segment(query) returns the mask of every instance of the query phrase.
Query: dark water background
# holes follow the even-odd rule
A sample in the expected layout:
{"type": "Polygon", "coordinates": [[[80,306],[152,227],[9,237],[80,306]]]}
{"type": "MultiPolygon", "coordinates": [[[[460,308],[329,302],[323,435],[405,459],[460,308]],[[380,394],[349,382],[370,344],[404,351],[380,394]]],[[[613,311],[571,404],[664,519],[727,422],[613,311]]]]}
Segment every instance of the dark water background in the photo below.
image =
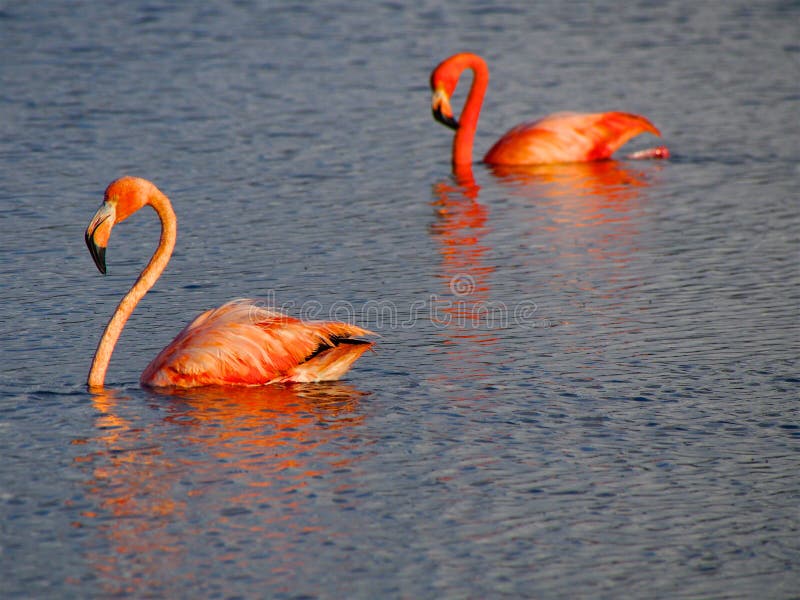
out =
{"type": "Polygon", "coordinates": [[[799,211],[800,4],[796,2],[519,2],[266,3],[0,2],[0,593],[1,597],[538,598],[792,598],[800,588],[799,211]],[[199,311],[243,295],[272,301],[297,314],[349,318],[381,334],[376,353],[364,355],[344,381],[333,384],[161,395],[140,389],[137,376],[153,356],[199,311]],[[438,61],[458,50],[477,51],[488,60],[493,76],[475,144],[479,154],[516,122],[559,110],[625,110],[646,115],[660,127],[675,157],[668,162],[615,162],[504,173],[475,164],[474,181],[454,180],[449,167],[450,133],[430,118],[428,75],[438,61]],[[158,241],[156,218],[146,211],[113,231],[106,278],[98,275],[81,238],[108,182],[125,173],[153,179],[172,199],[180,222],[177,250],[165,275],[132,316],[113,357],[104,394],[88,394],[83,384],[102,326],[158,241]]]}

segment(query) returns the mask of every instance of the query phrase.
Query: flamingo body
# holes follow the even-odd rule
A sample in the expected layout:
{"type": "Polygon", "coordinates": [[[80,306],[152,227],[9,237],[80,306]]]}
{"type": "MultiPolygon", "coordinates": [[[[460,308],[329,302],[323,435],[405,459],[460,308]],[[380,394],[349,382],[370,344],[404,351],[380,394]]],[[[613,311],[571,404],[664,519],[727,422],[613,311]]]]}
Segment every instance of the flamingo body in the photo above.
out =
{"type": "MultiPolygon", "coordinates": [[[[535,121],[519,125],[513,128],[494,144],[484,157],[484,162],[499,165],[526,165],[592,161],[607,159],[628,140],[644,132],[660,136],[658,129],[646,117],[624,112],[606,112],[602,113],[556,113],[535,121]]],[[[431,87],[433,91],[432,108],[435,119],[456,130],[453,146],[452,161],[454,165],[471,164],[473,143],[481,107],[489,79],[488,67],[480,56],[470,53],[461,53],[450,57],[438,65],[431,74],[431,87]],[[454,118],[450,100],[462,72],[468,69],[473,70],[474,77],[464,108],[458,120],[454,118]]],[[[638,152],[630,158],[667,158],[670,152],[664,147],[638,152]]]]}
{"type": "MultiPolygon", "coordinates": [[[[198,316],[147,366],[140,379],[143,385],[157,387],[190,387],[210,385],[259,385],[282,382],[309,382],[338,379],[374,343],[354,338],[372,333],[359,327],[339,322],[306,322],[258,306],[249,300],[234,300],[198,316]]],[[[86,230],[86,242],[99,270],[106,273],[105,252],[112,227],[145,206],[152,206],[162,222],[161,239],[153,256],[132,287],[119,303],[98,344],[87,381],[90,387],[102,387],[114,347],[128,318],[138,303],[155,283],[167,265],[176,241],[177,221],[168,198],[151,182],[140,178],[124,177],[108,185],[103,202],[86,230]]]]}
{"type": "Polygon", "coordinates": [[[306,322],[259,306],[248,300],[233,300],[218,308],[206,311],[197,317],[146,367],[141,377],[141,384],[154,387],[191,387],[207,385],[257,385],[287,382],[310,382],[339,379],[356,359],[373,344],[352,337],[370,334],[367,330],[351,325],[335,322],[306,322]]]}
{"type": "Polygon", "coordinates": [[[618,149],[630,139],[644,132],[659,136],[660,132],[651,122],[642,116],[621,112],[599,113],[557,113],[529,123],[520,124],[509,131],[493,145],[484,158],[485,163],[511,165],[580,162],[608,159],[618,149]]]}

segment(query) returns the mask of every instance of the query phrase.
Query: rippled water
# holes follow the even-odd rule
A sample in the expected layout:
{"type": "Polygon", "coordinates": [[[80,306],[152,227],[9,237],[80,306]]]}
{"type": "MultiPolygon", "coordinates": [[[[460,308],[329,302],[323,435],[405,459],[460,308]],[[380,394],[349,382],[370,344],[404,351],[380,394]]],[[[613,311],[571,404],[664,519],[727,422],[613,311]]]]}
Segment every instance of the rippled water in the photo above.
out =
{"type": "Polygon", "coordinates": [[[273,5],[245,0],[232,3],[5,3],[0,10],[0,231],[2,286],[0,309],[0,590],[2,597],[286,597],[791,598],[800,586],[798,371],[800,286],[797,141],[800,137],[800,5],[795,2],[641,2],[637,4],[389,2],[367,6],[331,2],[273,5]],[[349,318],[381,334],[376,351],[361,358],[345,380],[332,384],[158,394],[139,388],[138,375],[150,359],[198,312],[242,295],[274,302],[295,314],[349,318]],[[430,118],[428,74],[439,59],[464,48],[484,54],[493,73],[475,148],[481,153],[511,124],[556,110],[621,109],[645,114],[660,127],[675,157],[668,162],[616,162],[504,172],[476,164],[471,173],[450,174],[450,133],[430,118]],[[108,252],[109,276],[98,275],[81,238],[108,182],[125,173],[151,178],[173,199],[180,223],[177,250],[164,276],[131,318],[111,362],[106,393],[90,396],[83,383],[102,326],[158,240],[155,218],[146,212],[116,228],[108,252]]]}

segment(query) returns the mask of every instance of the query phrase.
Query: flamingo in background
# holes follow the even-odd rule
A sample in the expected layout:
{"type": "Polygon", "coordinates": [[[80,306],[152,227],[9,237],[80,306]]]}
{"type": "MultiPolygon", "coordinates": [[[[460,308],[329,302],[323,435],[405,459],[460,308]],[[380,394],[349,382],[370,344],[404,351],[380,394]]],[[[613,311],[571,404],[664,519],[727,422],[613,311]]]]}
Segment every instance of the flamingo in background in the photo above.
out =
{"type": "MultiPolygon", "coordinates": [[[[658,129],[643,116],[622,112],[612,112],[585,114],[565,112],[550,115],[536,121],[520,124],[509,131],[493,145],[483,159],[485,163],[517,165],[580,162],[608,159],[620,147],[630,139],[645,132],[660,136],[658,129]]],[[[489,79],[488,67],[480,56],[470,53],[459,53],[444,60],[431,73],[430,84],[433,92],[432,105],[433,116],[436,120],[456,131],[453,146],[452,164],[458,165],[471,163],[473,142],[482,103],[489,79]],[[459,120],[454,118],[450,100],[462,72],[469,68],[474,72],[473,82],[459,120]]],[[[669,158],[669,151],[664,145],[632,154],[628,158],[669,158]]]]}
{"type": "MultiPolygon", "coordinates": [[[[140,378],[141,385],[156,387],[191,387],[209,385],[259,385],[282,382],[311,382],[339,379],[359,356],[374,344],[354,337],[373,333],[360,327],[338,322],[305,322],[255,305],[251,300],[234,300],[199,315],[146,367],[140,378]]],[[[126,322],[138,303],[156,282],[168,263],[176,242],[177,220],[169,200],[154,184],[141,178],[123,177],[111,183],[105,191],[104,200],[86,230],[85,239],[94,261],[101,273],[106,274],[105,251],[112,228],[145,206],[152,206],[161,220],[161,240],[150,261],[118,306],[107,326],[96,350],[87,381],[89,387],[102,387],[114,347],[126,322]]]]}

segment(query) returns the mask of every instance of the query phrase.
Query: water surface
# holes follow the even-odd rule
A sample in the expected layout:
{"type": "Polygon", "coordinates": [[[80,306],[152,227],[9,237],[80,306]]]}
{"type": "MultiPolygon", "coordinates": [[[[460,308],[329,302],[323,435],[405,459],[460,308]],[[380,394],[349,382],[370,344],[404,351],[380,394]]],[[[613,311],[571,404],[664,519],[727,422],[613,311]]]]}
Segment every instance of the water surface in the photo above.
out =
{"type": "Polygon", "coordinates": [[[612,3],[382,3],[368,7],[332,2],[276,7],[262,3],[11,3],[0,9],[0,273],[0,454],[0,589],[3,597],[380,597],[791,598],[800,584],[798,375],[800,280],[797,147],[800,6],[791,2],[703,4],[677,1],[618,6],[612,3]],[[349,318],[382,336],[343,381],[332,384],[158,394],[137,386],[143,366],[197,313],[234,297],[253,297],[305,316],[349,318]],[[439,60],[465,48],[485,55],[493,74],[475,146],[479,153],[518,121],[558,110],[625,110],[646,115],[660,128],[675,157],[668,162],[621,161],[507,171],[476,164],[470,173],[450,174],[450,133],[430,118],[428,74],[439,60]],[[83,382],[102,326],[159,239],[154,215],[145,212],[113,230],[106,278],[97,273],[81,237],[109,182],[124,173],[150,178],[172,198],[179,221],[178,246],[168,270],[132,316],[112,359],[105,394],[88,394],[83,382]]]}

